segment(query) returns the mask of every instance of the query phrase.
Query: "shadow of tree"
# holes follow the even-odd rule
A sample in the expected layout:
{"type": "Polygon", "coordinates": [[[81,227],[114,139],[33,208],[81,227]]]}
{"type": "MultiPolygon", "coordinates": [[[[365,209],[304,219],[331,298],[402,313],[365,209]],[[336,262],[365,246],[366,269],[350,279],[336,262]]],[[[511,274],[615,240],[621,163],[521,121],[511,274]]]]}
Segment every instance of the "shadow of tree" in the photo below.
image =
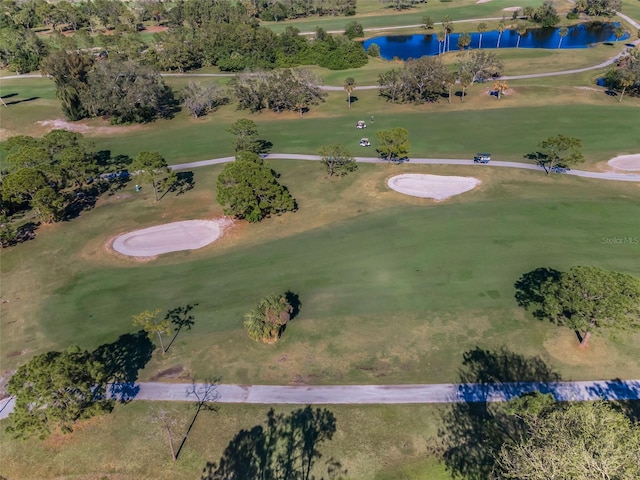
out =
{"type": "Polygon", "coordinates": [[[195,181],[193,172],[189,171],[181,171],[176,173],[176,181],[169,187],[168,192],[174,192],[178,195],[181,195],[194,188],[195,186],[195,181]]]}
{"type": "Polygon", "coordinates": [[[592,386],[588,387],[590,393],[603,399],[607,399],[615,402],[615,406],[623,412],[633,421],[640,422],[640,381],[623,381],[620,379],[614,379],[604,382],[599,382],[592,386]]]}
{"type": "Polygon", "coordinates": [[[174,327],[174,335],[165,350],[165,354],[174,342],[182,329],[185,328],[189,331],[195,323],[195,317],[190,313],[194,308],[198,306],[198,302],[193,304],[189,304],[168,310],[165,316],[165,320],[169,320],[174,327]]]}
{"type": "Polygon", "coordinates": [[[292,308],[290,316],[290,321],[296,318],[300,311],[302,305],[300,300],[299,295],[289,290],[285,291],[285,297],[287,302],[292,308]]]}
{"type": "Polygon", "coordinates": [[[525,433],[524,426],[517,417],[506,413],[504,403],[491,402],[490,396],[497,383],[508,399],[523,392],[517,385],[521,382],[556,382],[560,380],[560,375],[550,369],[540,357],[526,357],[513,352],[504,347],[494,351],[486,350],[477,347],[463,354],[463,365],[459,373],[461,382],[459,398],[466,399],[473,398],[462,403],[454,404],[444,412],[439,433],[442,443],[442,457],[447,468],[455,478],[466,478],[472,480],[484,480],[489,479],[494,466],[495,457],[504,443],[515,440],[525,433]]]}
{"type": "Polygon", "coordinates": [[[138,377],[139,370],[145,367],[152,357],[152,353],[155,347],[148,337],[147,333],[141,330],[135,334],[128,333],[120,336],[115,342],[99,346],[93,353],[94,358],[104,364],[107,375],[107,381],[113,382],[110,388],[109,392],[112,397],[121,402],[127,402],[133,399],[138,392],[139,388],[135,383],[138,377]]]}
{"type": "Polygon", "coordinates": [[[297,480],[337,480],[347,473],[338,461],[331,457],[325,462],[323,468],[316,466],[317,461],[323,457],[318,448],[326,441],[331,440],[336,430],[335,416],[327,409],[307,407],[293,411],[288,415],[275,413],[273,409],[268,412],[266,425],[258,425],[246,430],[241,430],[228,445],[218,463],[208,462],[203,471],[202,480],[268,479],[297,480]]]}
{"type": "MultiPolygon", "coordinates": [[[[552,280],[558,283],[562,272],[551,268],[541,267],[524,274],[515,282],[514,286],[516,290],[515,298],[519,306],[529,310],[536,305],[540,305],[544,300],[544,296],[541,291],[542,287],[547,281],[552,280]]],[[[540,309],[536,309],[531,312],[535,317],[541,319],[545,317],[543,313],[540,309]]]]}

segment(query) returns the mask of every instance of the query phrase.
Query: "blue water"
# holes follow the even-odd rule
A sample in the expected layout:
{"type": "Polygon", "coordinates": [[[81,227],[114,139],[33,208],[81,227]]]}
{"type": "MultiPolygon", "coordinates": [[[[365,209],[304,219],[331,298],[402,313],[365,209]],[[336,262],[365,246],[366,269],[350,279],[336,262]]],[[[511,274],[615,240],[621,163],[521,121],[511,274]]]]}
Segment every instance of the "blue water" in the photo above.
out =
{"type": "MultiPolygon", "coordinates": [[[[520,39],[519,48],[573,49],[578,48],[586,48],[593,44],[616,41],[614,31],[619,23],[600,23],[596,24],[582,24],[568,28],[568,33],[562,40],[559,34],[560,28],[541,28],[528,30],[520,39]]],[[[402,60],[421,57],[427,55],[438,55],[438,46],[437,33],[429,34],[383,36],[369,39],[363,43],[366,50],[373,42],[379,46],[382,58],[390,60],[396,57],[402,60]]],[[[482,33],[482,48],[486,49],[493,48],[500,48],[515,48],[518,41],[518,32],[506,29],[500,37],[497,30],[482,33]]],[[[460,34],[452,33],[448,42],[450,51],[460,50],[457,44],[460,34]]],[[[472,33],[470,48],[475,49],[480,48],[480,33],[472,33]]],[[[625,33],[619,40],[625,40],[629,38],[629,34],[625,33]]]]}

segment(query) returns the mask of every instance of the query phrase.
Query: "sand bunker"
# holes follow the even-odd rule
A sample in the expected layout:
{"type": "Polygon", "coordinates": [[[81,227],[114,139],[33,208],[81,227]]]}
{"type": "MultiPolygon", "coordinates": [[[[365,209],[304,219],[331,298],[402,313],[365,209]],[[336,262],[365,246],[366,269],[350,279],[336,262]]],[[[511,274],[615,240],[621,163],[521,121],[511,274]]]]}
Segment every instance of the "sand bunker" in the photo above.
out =
{"type": "Polygon", "coordinates": [[[504,8],[502,10],[507,12],[511,12],[518,11],[522,8],[519,6],[514,6],[510,7],[504,8]]]}
{"type": "Polygon", "coordinates": [[[617,170],[632,171],[640,171],[640,154],[635,154],[631,155],[626,155],[618,156],[608,161],[608,165],[612,167],[617,170]]]}
{"type": "Polygon", "coordinates": [[[481,4],[490,2],[492,0],[477,0],[476,3],[477,4],[481,4]]]}
{"type": "Polygon", "coordinates": [[[421,174],[404,174],[390,178],[388,184],[390,188],[400,193],[423,198],[432,198],[438,201],[444,200],[448,198],[468,191],[473,189],[479,185],[481,181],[473,177],[444,176],[421,174]]]}
{"type": "Polygon", "coordinates": [[[141,257],[149,257],[170,252],[199,249],[217,240],[222,234],[225,228],[231,224],[233,220],[226,218],[214,220],[195,220],[170,223],[134,231],[121,235],[114,240],[112,247],[115,251],[128,256],[141,257]]]}

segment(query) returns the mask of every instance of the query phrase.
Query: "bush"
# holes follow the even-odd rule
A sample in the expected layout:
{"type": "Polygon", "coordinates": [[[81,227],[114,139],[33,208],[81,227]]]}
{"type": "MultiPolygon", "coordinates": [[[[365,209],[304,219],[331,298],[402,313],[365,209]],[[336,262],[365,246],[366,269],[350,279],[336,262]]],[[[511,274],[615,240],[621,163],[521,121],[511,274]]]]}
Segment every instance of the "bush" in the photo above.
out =
{"type": "Polygon", "coordinates": [[[574,11],[567,13],[566,18],[572,20],[577,19],[579,18],[579,14],[576,12],[572,12],[574,11]]]}

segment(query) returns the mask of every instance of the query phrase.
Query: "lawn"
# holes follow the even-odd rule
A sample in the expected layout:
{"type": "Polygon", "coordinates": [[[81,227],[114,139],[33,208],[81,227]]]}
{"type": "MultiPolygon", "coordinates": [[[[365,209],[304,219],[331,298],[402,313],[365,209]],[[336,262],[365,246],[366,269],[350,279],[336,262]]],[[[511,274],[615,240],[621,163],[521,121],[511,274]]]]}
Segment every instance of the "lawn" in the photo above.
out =
{"type": "Polygon", "coordinates": [[[215,178],[220,166],[195,171],[196,189],[179,197],[167,197],[156,205],[148,195],[136,195],[130,187],[72,222],[43,228],[37,239],[2,253],[3,296],[9,302],[1,305],[5,370],[36,353],[77,343],[91,349],[133,329],[130,316],[144,309],[166,309],[197,302],[195,330],[182,333],[166,357],[158,354],[142,375],[147,380],[176,365],[200,375],[216,372],[227,382],[254,383],[354,383],[435,382],[454,381],[462,352],[476,345],[495,347],[506,343],[522,354],[540,353],[570,379],[640,375],[640,369],[633,360],[640,353],[630,340],[602,337],[594,341],[594,357],[572,358],[579,353],[573,333],[531,319],[515,306],[513,284],[521,274],[543,265],[563,269],[586,263],[639,275],[639,270],[628,260],[637,254],[638,245],[605,246],[601,239],[606,236],[634,236],[640,226],[631,197],[638,195],[637,185],[582,180],[570,177],[546,177],[542,173],[473,168],[379,165],[362,165],[358,174],[340,181],[326,181],[318,163],[281,161],[271,163],[300,204],[300,211],[253,225],[240,225],[219,243],[197,252],[170,254],[152,262],[129,261],[107,253],[105,245],[117,233],[172,220],[220,215],[220,207],[215,204],[215,178]],[[290,289],[299,295],[304,307],[279,344],[270,347],[251,342],[242,328],[242,315],[263,295],[290,289]],[[476,175],[484,181],[481,189],[441,205],[398,195],[387,190],[384,179],[400,171],[476,175]],[[38,293],[26,298],[25,291],[38,293]]]}
{"type": "MultiPolygon", "coordinates": [[[[12,441],[2,429],[0,433],[2,473],[5,477],[26,480],[67,477],[83,480],[95,479],[122,480],[126,479],[191,480],[199,479],[208,461],[218,463],[230,441],[241,431],[265,424],[269,407],[261,405],[222,405],[219,413],[201,413],[177,463],[172,463],[164,435],[151,420],[154,409],[165,408],[184,424],[192,414],[191,405],[135,402],[127,405],[118,405],[111,415],[95,418],[83,424],[71,435],[55,435],[47,440],[12,441]]],[[[327,460],[338,461],[350,480],[382,480],[413,479],[447,480],[451,478],[431,455],[429,448],[434,445],[442,407],[438,405],[406,406],[329,406],[328,410],[335,416],[336,434],[318,447],[322,457],[316,463],[314,474],[327,474],[327,460]]],[[[276,407],[276,412],[287,415],[305,406],[276,407]]]]}

